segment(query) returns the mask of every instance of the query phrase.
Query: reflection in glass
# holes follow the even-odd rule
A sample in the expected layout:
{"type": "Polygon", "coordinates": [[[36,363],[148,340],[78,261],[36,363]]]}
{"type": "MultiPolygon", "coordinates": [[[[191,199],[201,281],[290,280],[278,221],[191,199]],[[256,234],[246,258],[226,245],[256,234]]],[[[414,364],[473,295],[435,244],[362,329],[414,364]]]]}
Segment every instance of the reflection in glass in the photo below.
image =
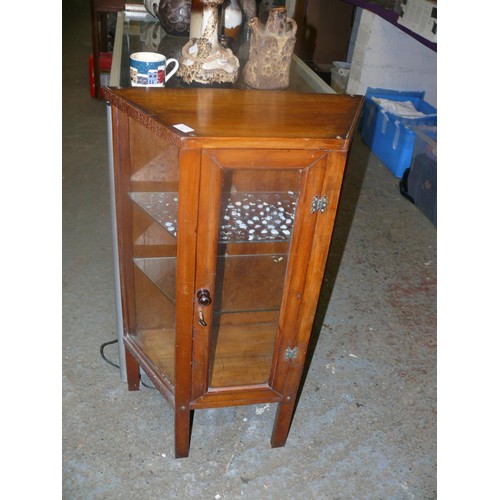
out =
{"type": "Polygon", "coordinates": [[[279,318],[287,269],[290,245],[299,190],[300,173],[296,170],[277,169],[273,170],[243,169],[235,171],[226,169],[223,178],[220,213],[219,248],[217,259],[213,322],[210,341],[209,366],[209,388],[263,384],[268,382],[277,337],[279,318]]]}
{"type": "Polygon", "coordinates": [[[127,334],[134,338],[136,344],[171,382],[175,384],[175,327],[176,321],[175,298],[176,282],[178,175],[178,149],[159,137],[150,135],[143,126],[130,119],[129,124],[130,150],[130,188],[129,197],[131,204],[134,277],[134,323],[127,334]]]}

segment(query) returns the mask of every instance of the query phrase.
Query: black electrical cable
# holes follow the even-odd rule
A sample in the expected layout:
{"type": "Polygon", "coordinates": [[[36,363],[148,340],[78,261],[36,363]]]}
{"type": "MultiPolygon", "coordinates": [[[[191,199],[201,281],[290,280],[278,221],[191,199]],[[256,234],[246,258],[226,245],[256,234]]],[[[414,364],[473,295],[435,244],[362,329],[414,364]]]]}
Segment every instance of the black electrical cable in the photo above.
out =
{"type": "Polygon", "coordinates": [[[152,389],[158,389],[154,386],[151,386],[146,384],[146,383],[143,382],[142,377],[139,377],[142,379],[140,380],[142,385],[147,388],[152,389]]]}
{"type": "MultiPolygon", "coordinates": [[[[104,361],[113,366],[119,369],[121,367],[120,366],[109,360],[104,354],[104,348],[107,346],[118,342],[118,339],[114,339],[116,340],[109,341],[102,344],[101,343],[100,350],[100,354],[104,361]]],[[[157,389],[155,388],[157,387],[148,385],[142,381],[142,376],[141,379],[141,383],[144,387],[152,389],[157,389]]]]}
{"type": "Polygon", "coordinates": [[[110,345],[118,342],[118,339],[115,339],[115,340],[103,343],[100,347],[100,353],[102,358],[109,364],[119,369],[120,368],[119,366],[108,359],[106,357],[104,354],[104,348],[108,345],[110,345]]]}

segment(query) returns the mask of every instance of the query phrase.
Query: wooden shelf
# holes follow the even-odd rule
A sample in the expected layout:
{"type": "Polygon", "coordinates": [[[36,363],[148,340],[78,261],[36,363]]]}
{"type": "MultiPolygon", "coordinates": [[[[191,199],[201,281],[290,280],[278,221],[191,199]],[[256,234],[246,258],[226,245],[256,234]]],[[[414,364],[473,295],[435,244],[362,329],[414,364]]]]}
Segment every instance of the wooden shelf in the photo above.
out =
{"type": "MultiPolygon", "coordinates": [[[[269,378],[277,328],[277,323],[265,323],[263,324],[235,325],[222,325],[214,328],[211,341],[213,356],[213,363],[210,375],[210,388],[216,388],[263,384],[267,382],[269,378]]],[[[175,384],[175,374],[174,331],[170,329],[151,329],[139,331],[132,336],[136,345],[154,364],[158,369],[171,383],[175,384]]]]}
{"type": "Polygon", "coordinates": [[[153,329],[141,330],[132,336],[136,344],[143,352],[156,366],[172,384],[175,384],[175,354],[174,350],[175,344],[175,329],[153,329]]]}
{"type": "Polygon", "coordinates": [[[212,357],[213,360],[209,386],[213,388],[262,384],[267,382],[269,378],[276,334],[278,327],[276,323],[266,323],[264,324],[232,325],[222,325],[215,327],[212,336],[212,343],[215,353],[212,357]]]}

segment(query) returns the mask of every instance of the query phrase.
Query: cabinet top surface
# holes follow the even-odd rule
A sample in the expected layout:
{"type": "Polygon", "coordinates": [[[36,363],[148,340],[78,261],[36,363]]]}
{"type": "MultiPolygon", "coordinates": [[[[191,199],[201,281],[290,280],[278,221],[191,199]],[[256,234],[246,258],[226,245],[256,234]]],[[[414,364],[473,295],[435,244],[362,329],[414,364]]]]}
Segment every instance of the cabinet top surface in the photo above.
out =
{"type": "Polygon", "coordinates": [[[258,139],[264,142],[277,142],[303,139],[307,141],[312,139],[329,142],[350,141],[352,137],[363,102],[363,97],[335,94],[301,93],[292,92],[197,88],[186,89],[128,88],[105,88],[105,95],[110,103],[157,133],[176,136],[180,141],[184,139],[202,141],[217,139],[231,140],[258,139]],[[183,131],[174,125],[183,125],[190,128],[183,131]]]}

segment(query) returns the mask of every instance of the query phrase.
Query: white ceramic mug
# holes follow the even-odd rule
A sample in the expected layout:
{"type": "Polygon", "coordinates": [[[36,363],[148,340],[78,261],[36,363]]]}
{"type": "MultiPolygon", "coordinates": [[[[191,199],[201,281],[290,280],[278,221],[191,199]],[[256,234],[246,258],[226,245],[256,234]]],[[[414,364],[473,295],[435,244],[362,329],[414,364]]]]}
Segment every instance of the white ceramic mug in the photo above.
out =
{"type": "Polygon", "coordinates": [[[163,87],[168,80],[175,74],[179,67],[179,62],[174,58],[167,59],[164,55],[152,52],[138,52],[130,55],[130,73],[131,85],[134,87],[163,87]],[[166,69],[170,64],[174,64],[174,68],[166,75],[166,69]]]}

